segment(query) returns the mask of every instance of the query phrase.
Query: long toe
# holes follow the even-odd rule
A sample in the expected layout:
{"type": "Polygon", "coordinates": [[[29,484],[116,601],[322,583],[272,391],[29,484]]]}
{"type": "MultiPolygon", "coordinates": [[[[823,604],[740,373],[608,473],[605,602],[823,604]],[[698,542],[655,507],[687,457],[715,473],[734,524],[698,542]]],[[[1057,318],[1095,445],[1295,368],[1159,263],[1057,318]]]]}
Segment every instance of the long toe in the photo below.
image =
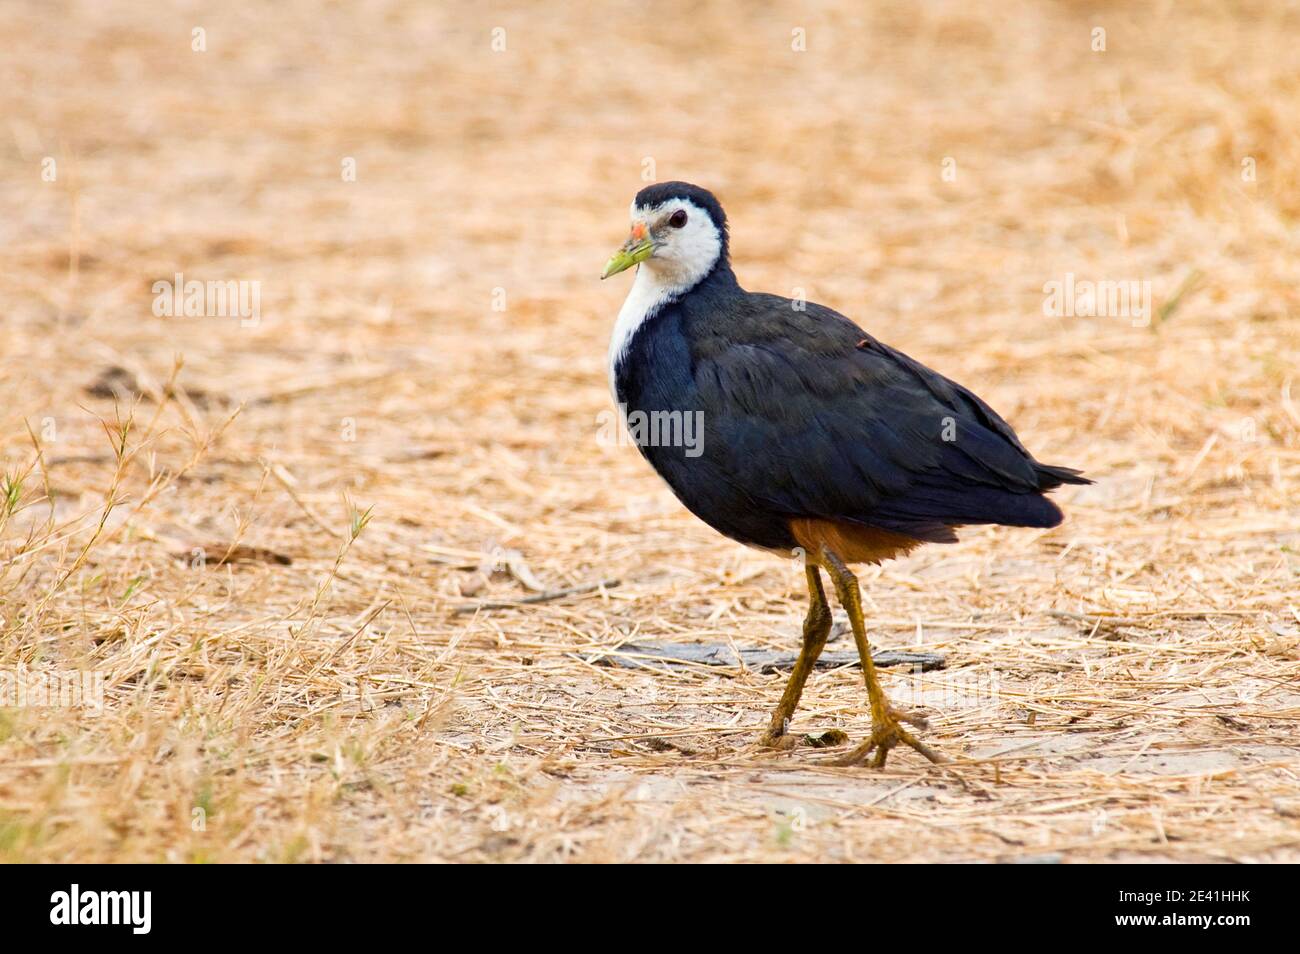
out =
{"type": "Polygon", "coordinates": [[[920,730],[925,730],[929,728],[929,720],[925,713],[920,710],[902,710],[894,709],[891,705],[890,712],[893,717],[898,720],[907,723],[920,730]]]}
{"type": "Polygon", "coordinates": [[[825,764],[833,766],[844,767],[861,765],[877,745],[874,736],[859,744],[847,753],[834,759],[828,760],[825,764]]]}
{"type": "MultiPolygon", "coordinates": [[[[894,740],[891,745],[901,742],[912,748],[934,764],[944,764],[949,760],[941,753],[933,749],[900,727],[896,727],[894,740]]],[[[884,764],[882,758],[880,764],[884,764]]]]}
{"type": "Polygon", "coordinates": [[[774,750],[788,750],[794,748],[798,743],[797,738],[789,734],[776,735],[771,733],[767,733],[759,740],[758,745],[762,748],[774,750]]]}
{"type": "Polygon", "coordinates": [[[943,755],[925,744],[903,728],[897,720],[898,716],[891,711],[890,719],[886,722],[874,726],[871,736],[848,753],[826,764],[838,766],[853,766],[863,764],[874,751],[873,767],[884,767],[890,750],[902,743],[915,750],[932,763],[941,764],[948,761],[943,755]]]}

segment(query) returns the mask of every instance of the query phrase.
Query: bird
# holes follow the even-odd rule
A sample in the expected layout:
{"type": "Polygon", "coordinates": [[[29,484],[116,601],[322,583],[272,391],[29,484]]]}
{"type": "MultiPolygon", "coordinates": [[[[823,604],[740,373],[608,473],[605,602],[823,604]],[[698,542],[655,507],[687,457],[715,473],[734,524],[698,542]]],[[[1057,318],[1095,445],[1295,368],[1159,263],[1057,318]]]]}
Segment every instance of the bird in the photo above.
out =
{"type": "Polygon", "coordinates": [[[872,336],[843,314],[810,301],[744,290],[732,270],[727,217],[715,194],[694,184],[670,180],[641,188],[630,206],[630,236],[606,263],[601,280],[635,267],[635,277],[613,327],[608,354],[610,391],[625,420],[673,422],[675,428],[640,428],[634,443],[685,508],[717,532],[744,545],[803,561],[809,596],[800,652],[760,745],[781,748],[793,745],[789,728],[809,675],[828,639],[832,617],[821,575],[825,571],[851,626],[865,682],[872,723],[870,734],[834,763],[883,767],[890,751],[901,743],[935,763],[948,760],[915,734],[928,727],[922,714],[894,709],[882,689],[872,658],[854,565],[882,563],[928,543],[953,543],[962,526],[988,524],[1040,528],[1057,527],[1064,514],[1045,494],[1063,485],[1092,483],[1078,469],[1039,463],[1006,422],[976,394],[872,336]],[[690,430],[682,421],[698,425],[693,441],[679,439],[690,430]]]}

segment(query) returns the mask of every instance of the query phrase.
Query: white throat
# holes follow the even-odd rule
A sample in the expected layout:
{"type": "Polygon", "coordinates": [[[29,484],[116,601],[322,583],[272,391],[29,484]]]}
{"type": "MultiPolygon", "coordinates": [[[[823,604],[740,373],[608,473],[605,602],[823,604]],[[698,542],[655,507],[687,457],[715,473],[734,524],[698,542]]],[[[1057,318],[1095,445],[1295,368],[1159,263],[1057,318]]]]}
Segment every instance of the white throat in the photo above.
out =
{"type": "Polygon", "coordinates": [[[667,282],[643,263],[639,266],[633,283],[616,319],[610,341],[608,355],[608,371],[611,394],[618,400],[615,384],[616,369],[626,354],[632,339],[638,329],[658,312],[661,307],[683,291],[674,283],[667,282]]]}

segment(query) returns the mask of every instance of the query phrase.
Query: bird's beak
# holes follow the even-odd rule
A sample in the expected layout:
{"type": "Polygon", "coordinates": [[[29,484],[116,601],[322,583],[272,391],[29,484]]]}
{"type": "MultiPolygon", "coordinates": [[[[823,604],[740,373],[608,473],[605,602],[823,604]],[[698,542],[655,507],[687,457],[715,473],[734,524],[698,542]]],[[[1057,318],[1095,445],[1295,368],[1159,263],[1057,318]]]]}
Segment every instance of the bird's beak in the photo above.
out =
{"type": "Polygon", "coordinates": [[[629,240],[607,261],[601,276],[602,280],[640,263],[651,257],[655,249],[655,244],[645,223],[639,221],[633,225],[629,240]]]}

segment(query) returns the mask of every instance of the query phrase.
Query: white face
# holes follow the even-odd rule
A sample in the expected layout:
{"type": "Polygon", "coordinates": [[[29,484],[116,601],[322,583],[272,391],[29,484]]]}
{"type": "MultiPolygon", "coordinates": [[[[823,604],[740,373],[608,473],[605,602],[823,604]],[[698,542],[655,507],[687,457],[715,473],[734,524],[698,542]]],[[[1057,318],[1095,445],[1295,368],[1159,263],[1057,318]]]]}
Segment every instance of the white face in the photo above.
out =
{"type": "Polygon", "coordinates": [[[707,212],[687,199],[675,198],[650,208],[631,207],[632,225],[644,224],[655,244],[653,255],[641,264],[641,268],[648,271],[656,284],[672,292],[686,291],[707,275],[718,260],[722,247],[722,238],[707,212]]]}

